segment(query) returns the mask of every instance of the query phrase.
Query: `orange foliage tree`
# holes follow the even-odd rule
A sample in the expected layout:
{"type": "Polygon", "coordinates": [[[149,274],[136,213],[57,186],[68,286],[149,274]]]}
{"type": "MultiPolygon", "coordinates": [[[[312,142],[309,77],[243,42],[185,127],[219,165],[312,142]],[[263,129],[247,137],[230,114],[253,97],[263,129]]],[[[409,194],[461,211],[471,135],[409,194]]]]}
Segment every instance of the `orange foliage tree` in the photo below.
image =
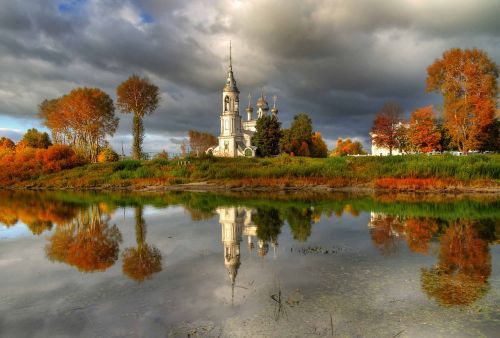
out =
{"type": "Polygon", "coordinates": [[[497,65],[489,58],[486,52],[476,49],[464,49],[455,48],[444,52],[442,58],[437,60],[427,68],[427,91],[443,93],[444,100],[444,124],[451,138],[452,144],[465,154],[480,147],[481,139],[485,137],[488,129],[494,121],[494,117],[497,106],[498,85],[497,80],[499,73],[497,65]]]}
{"type": "Polygon", "coordinates": [[[328,149],[326,144],[323,139],[320,132],[318,131],[317,131],[313,133],[311,140],[311,148],[310,153],[311,157],[318,158],[322,158],[327,157],[328,153],[328,149]]]}
{"type": "Polygon", "coordinates": [[[403,144],[405,128],[402,127],[404,109],[399,104],[390,102],[384,104],[380,111],[376,115],[371,132],[373,142],[379,147],[385,147],[389,149],[389,154],[392,155],[392,150],[398,148],[403,150],[404,146],[403,144]]]}
{"type": "Polygon", "coordinates": [[[356,141],[353,142],[350,138],[348,138],[344,140],[340,138],[339,138],[336,143],[336,147],[332,153],[331,152],[331,156],[344,156],[349,155],[366,154],[361,143],[362,142],[356,141]]]}
{"type": "Polygon", "coordinates": [[[0,140],[0,151],[11,151],[15,150],[15,143],[10,139],[5,137],[1,137],[0,140]]]}
{"type": "Polygon", "coordinates": [[[440,150],[440,144],[441,134],[437,128],[435,114],[431,105],[416,110],[410,115],[409,135],[409,139],[412,149],[419,152],[429,153],[435,150],[440,150]]]}
{"type": "Polygon", "coordinates": [[[118,124],[118,119],[115,115],[113,102],[109,95],[97,88],[76,88],[68,94],[56,99],[43,101],[39,107],[39,116],[44,119],[45,125],[51,130],[54,142],[57,143],[70,145],[81,155],[90,161],[95,162],[100,149],[105,145],[105,137],[108,135],[112,136],[116,131],[118,124]]]}
{"type": "Polygon", "coordinates": [[[488,288],[488,279],[491,273],[491,259],[487,241],[481,238],[475,222],[464,220],[451,222],[440,240],[440,246],[439,263],[431,269],[422,269],[421,280],[422,289],[431,298],[435,299],[444,306],[459,305],[467,305],[471,304],[483,296],[488,288]]]}

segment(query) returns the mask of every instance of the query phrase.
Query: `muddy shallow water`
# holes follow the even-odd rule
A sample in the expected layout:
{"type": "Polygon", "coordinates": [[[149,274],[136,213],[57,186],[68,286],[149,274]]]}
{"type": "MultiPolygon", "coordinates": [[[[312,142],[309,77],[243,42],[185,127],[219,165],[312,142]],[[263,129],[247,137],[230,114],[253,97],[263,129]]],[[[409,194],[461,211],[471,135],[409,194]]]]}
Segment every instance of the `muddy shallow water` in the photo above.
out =
{"type": "Polygon", "coordinates": [[[454,197],[333,195],[329,197],[296,196],[230,195],[203,193],[121,194],[0,192],[0,337],[7,337],[197,337],[495,337],[500,331],[500,246],[500,205],[496,198],[454,197]]]}

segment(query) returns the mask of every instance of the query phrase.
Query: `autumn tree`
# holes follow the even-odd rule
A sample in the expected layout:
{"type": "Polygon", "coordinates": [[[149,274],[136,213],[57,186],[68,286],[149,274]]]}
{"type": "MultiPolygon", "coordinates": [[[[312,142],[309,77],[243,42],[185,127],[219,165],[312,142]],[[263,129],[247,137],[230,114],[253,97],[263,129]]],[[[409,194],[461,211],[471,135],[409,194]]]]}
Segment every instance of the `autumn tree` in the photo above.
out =
{"type": "Polygon", "coordinates": [[[344,140],[340,138],[339,138],[336,143],[336,147],[332,153],[332,157],[333,156],[359,155],[366,154],[360,141],[354,141],[354,142],[349,138],[348,138],[344,140]]]}
{"type": "Polygon", "coordinates": [[[436,150],[440,150],[440,142],[441,136],[436,124],[436,118],[432,106],[427,106],[416,110],[410,115],[409,130],[409,138],[412,149],[419,152],[428,153],[436,150]]]}
{"type": "Polygon", "coordinates": [[[5,150],[11,151],[15,150],[15,143],[10,139],[5,137],[1,137],[0,140],[0,151],[5,150]]]}
{"type": "Polygon", "coordinates": [[[497,66],[484,51],[476,49],[464,49],[454,48],[444,52],[442,58],[436,60],[427,69],[427,92],[440,92],[444,99],[444,118],[445,126],[451,136],[452,144],[458,147],[459,151],[465,154],[480,147],[481,141],[488,132],[488,128],[494,123],[494,116],[497,108],[498,82],[499,71],[497,66]]]}
{"type": "Polygon", "coordinates": [[[313,132],[312,121],[308,115],[304,113],[300,113],[295,115],[290,128],[282,131],[283,135],[281,142],[281,148],[283,152],[288,153],[293,155],[304,156],[310,156],[310,146],[312,142],[312,136],[313,132]]]}
{"type": "Polygon", "coordinates": [[[393,149],[403,148],[404,136],[403,134],[405,131],[402,126],[404,109],[399,104],[390,102],[384,104],[380,111],[376,115],[373,126],[371,131],[372,139],[376,146],[381,147],[385,147],[389,149],[389,154],[392,155],[393,149]]]}
{"type": "Polygon", "coordinates": [[[324,158],[328,156],[328,148],[322,137],[320,131],[315,131],[317,132],[314,132],[311,139],[310,156],[314,158],[324,158]]]}
{"type": "Polygon", "coordinates": [[[280,150],[280,146],[281,132],[280,128],[281,124],[278,120],[276,116],[270,116],[264,115],[257,120],[256,127],[256,131],[251,140],[252,144],[257,147],[257,155],[263,157],[274,156],[279,154],[280,150]]]}
{"type": "Polygon", "coordinates": [[[218,138],[213,135],[209,133],[193,130],[189,130],[188,133],[190,147],[192,152],[194,152],[198,156],[204,153],[209,148],[218,144],[218,138]]]}
{"type": "Polygon", "coordinates": [[[45,149],[52,145],[49,135],[45,132],[39,132],[36,128],[32,128],[27,130],[23,137],[18,144],[19,148],[29,147],[32,148],[41,148],[45,149]]]}
{"type": "Polygon", "coordinates": [[[132,75],[124,82],[117,87],[117,105],[123,113],[133,113],[133,136],[132,157],[135,159],[141,159],[143,155],[142,150],[142,146],[144,135],[143,117],[147,114],[151,114],[158,108],[160,97],[159,88],[146,78],[141,78],[136,75],[132,75]]]}
{"type": "Polygon", "coordinates": [[[126,248],[122,254],[123,260],[123,264],[122,269],[125,274],[136,281],[140,282],[150,278],[153,274],[162,271],[162,259],[161,252],[156,248],[146,243],[146,224],[143,215],[143,206],[140,205],[135,207],[135,222],[136,240],[137,246],[135,247],[126,248]]]}
{"type": "Polygon", "coordinates": [[[39,107],[39,114],[44,120],[45,125],[51,130],[55,143],[65,144],[69,145],[75,149],[79,155],[93,162],[96,161],[100,149],[106,145],[105,137],[114,135],[118,125],[118,119],[115,115],[113,102],[109,95],[97,88],[88,88],[84,87],[74,89],[68,94],[53,100],[46,100],[41,103],[39,107]]]}

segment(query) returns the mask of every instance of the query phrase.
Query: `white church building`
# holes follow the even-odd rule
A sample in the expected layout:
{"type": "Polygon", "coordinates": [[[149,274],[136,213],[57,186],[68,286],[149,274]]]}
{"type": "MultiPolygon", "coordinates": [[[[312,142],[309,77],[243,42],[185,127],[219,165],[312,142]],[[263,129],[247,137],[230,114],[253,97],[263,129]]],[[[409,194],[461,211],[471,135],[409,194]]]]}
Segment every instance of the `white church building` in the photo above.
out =
{"type": "MultiPolygon", "coordinates": [[[[246,121],[242,121],[242,117],[239,112],[240,104],[239,96],[240,92],[237,86],[232,69],[232,65],[231,48],[230,49],[230,58],[228,76],[222,94],[222,111],[220,115],[220,136],[218,137],[219,145],[208,149],[205,153],[220,157],[236,157],[240,156],[255,157],[256,153],[256,147],[251,145],[251,137],[255,134],[257,119],[269,113],[269,106],[263,93],[263,91],[256,104],[257,112],[255,120],[253,114],[253,108],[251,105],[251,97],[249,94],[249,102],[246,109],[247,117],[246,121]]],[[[273,115],[277,116],[278,110],[276,107],[276,96],[274,96],[274,105],[271,111],[273,115]]]]}

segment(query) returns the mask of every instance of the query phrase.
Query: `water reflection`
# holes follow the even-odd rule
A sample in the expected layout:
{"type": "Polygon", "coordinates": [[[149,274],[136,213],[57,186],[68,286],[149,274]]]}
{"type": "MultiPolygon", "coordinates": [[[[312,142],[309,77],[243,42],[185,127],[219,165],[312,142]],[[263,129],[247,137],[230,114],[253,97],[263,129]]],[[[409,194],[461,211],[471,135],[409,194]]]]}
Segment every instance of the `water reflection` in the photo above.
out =
{"type": "Polygon", "coordinates": [[[136,239],[137,247],[126,248],[123,253],[123,272],[129,277],[139,282],[152,277],[153,274],[162,271],[162,256],[159,249],[146,243],[146,224],[143,215],[143,206],[135,206],[135,223],[136,239]]]}
{"type": "Polygon", "coordinates": [[[119,244],[122,240],[121,234],[117,226],[108,224],[112,211],[106,210],[103,204],[91,206],[78,212],[76,216],[69,222],[58,225],[53,235],[49,237],[49,242],[46,247],[46,255],[50,260],[65,263],[75,267],[82,272],[86,272],[103,271],[112,266],[117,260],[119,251],[119,244]]]}
{"type": "Polygon", "coordinates": [[[273,200],[244,198],[237,200],[222,195],[200,194],[163,194],[150,197],[141,195],[83,195],[76,197],[69,195],[14,193],[0,192],[0,222],[8,228],[24,223],[35,236],[50,231],[45,248],[47,258],[51,261],[65,263],[83,272],[95,272],[108,270],[121,257],[123,275],[140,283],[152,278],[162,270],[162,255],[160,249],[146,242],[147,224],[144,214],[144,206],[150,204],[162,207],[181,204],[191,215],[193,222],[219,217],[224,264],[233,293],[241,261],[240,246],[244,239],[251,254],[264,257],[272,250],[273,257],[277,259],[276,250],[285,225],[298,246],[310,239],[316,225],[324,217],[326,222],[331,222],[332,216],[356,218],[363,214],[369,216],[367,228],[372,243],[382,256],[396,256],[407,247],[413,254],[434,256],[437,261],[433,266],[422,266],[420,275],[421,289],[430,299],[443,306],[470,305],[483,297],[488,292],[492,261],[489,246],[498,243],[499,226],[498,201],[486,203],[473,200],[439,201],[434,196],[431,202],[416,202],[410,198],[388,201],[386,195],[382,199],[363,197],[345,197],[329,200],[285,200],[277,198],[273,200]],[[122,224],[110,224],[119,206],[126,208],[132,207],[134,211],[136,245],[120,250],[122,224]]]}
{"type": "Polygon", "coordinates": [[[422,288],[429,297],[435,299],[442,305],[467,305],[471,304],[483,296],[488,289],[488,279],[491,273],[491,258],[488,243],[479,233],[477,222],[469,221],[455,221],[448,225],[440,239],[439,261],[433,268],[422,268],[421,282],[422,288]]]}
{"type": "Polygon", "coordinates": [[[491,256],[489,252],[489,241],[495,243],[496,235],[490,231],[495,231],[495,222],[487,221],[480,222],[471,220],[454,220],[447,222],[439,219],[423,218],[408,218],[371,212],[370,221],[368,225],[373,243],[384,255],[397,253],[399,249],[399,243],[405,239],[409,249],[413,252],[426,255],[429,250],[429,244],[434,236],[439,238],[439,259],[433,268],[422,268],[421,275],[421,288],[429,298],[434,299],[440,304],[445,306],[458,305],[470,305],[485,295],[488,289],[488,279],[491,273],[491,256]]]}

